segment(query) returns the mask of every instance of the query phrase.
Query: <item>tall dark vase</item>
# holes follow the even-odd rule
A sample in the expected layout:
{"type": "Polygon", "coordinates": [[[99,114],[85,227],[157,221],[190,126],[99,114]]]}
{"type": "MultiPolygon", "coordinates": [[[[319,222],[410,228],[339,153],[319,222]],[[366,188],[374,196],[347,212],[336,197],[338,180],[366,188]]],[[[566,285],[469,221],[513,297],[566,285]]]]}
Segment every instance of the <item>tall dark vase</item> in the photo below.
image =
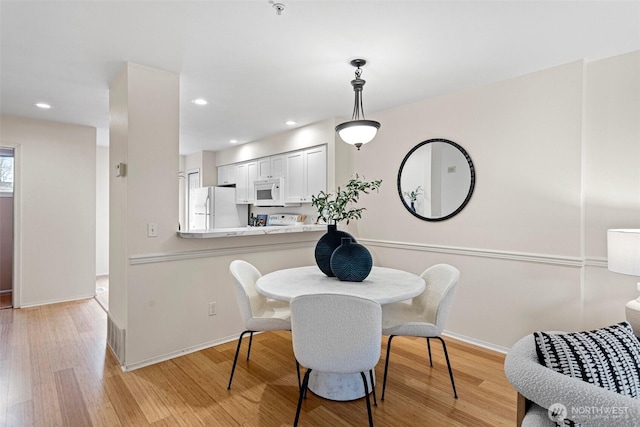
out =
{"type": "Polygon", "coordinates": [[[341,245],[341,238],[349,238],[354,242],[356,242],[355,238],[351,235],[343,231],[337,230],[337,224],[329,224],[327,228],[327,233],[322,236],[317,243],[314,254],[316,262],[321,271],[329,277],[333,277],[335,276],[331,269],[330,263],[331,261],[331,257],[335,249],[341,245]]]}
{"type": "Polygon", "coordinates": [[[342,281],[361,282],[368,276],[372,268],[372,257],[368,250],[362,245],[352,242],[350,238],[342,238],[342,242],[340,246],[336,248],[332,255],[330,264],[333,272],[338,279],[342,281]]]}

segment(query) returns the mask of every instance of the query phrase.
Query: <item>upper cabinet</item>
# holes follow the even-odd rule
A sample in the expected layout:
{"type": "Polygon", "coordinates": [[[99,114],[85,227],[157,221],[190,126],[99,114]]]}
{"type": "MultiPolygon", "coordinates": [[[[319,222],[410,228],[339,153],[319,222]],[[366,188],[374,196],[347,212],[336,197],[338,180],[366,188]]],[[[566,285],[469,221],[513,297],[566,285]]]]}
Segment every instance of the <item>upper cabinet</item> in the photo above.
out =
{"type": "Polygon", "coordinates": [[[294,204],[311,203],[311,196],[316,195],[321,191],[326,191],[327,175],[327,152],[326,145],[270,156],[244,162],[218,166],[218,185],[236,185],[236,204],[251,204],[255,202],[254,196],[255,181],[260,180],[285,177],[284,202],[294,204]]]}
{"type": "Polygon", "coordinates": [[[304,163],[306,169],[304,173],[306,191],[304,195],[304,201],[310,203],[311,203],[311,195],[316,195],[321,191],[327,191],[327,158],[326,145],[322,145],[322,146],[304,150],[305,165],[304,163]]]}
{"type": "Polygon", "coordinates": [[[311,203],[311,196],[316,195],[321,191],[326,191],[327,168],[326,149],[326,145],[316,147],[287,153],[284,154],[285,183],[285,203],[311,203]]]}
{"type": "Polygon", "coordinates": [[[236,164],[231,164],[229,165],[219,166],[217,170],[218,174],[218,184],[219,186],[236,184],[236,164]]]}
{"type": "Polygon", "coordinates": [[[237,164],[230,166],[235,166],[236,194],[236,204],[249,204],[254,203],[254,183],[257,178],[258,164],[256,160],[237,164]]]}
{"type": "Polygon", "coordinates": [[[261,158],[257,160],[257,179],[261,180],[273,178],[278,178],[284,176],[284,154],[277,155],[261,158]]]}

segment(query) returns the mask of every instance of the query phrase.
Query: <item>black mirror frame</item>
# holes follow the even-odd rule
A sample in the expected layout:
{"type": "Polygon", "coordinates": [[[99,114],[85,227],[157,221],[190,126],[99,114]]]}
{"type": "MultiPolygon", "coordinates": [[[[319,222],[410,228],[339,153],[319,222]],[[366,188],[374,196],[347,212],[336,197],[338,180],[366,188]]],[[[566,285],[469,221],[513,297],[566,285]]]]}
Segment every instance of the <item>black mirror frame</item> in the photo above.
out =
{"type": "Polygon", "coordinates": [[[404,158],[399,168],[397,179],[397,188],[400,199],[405,208],[413,215],[419,219],[432,222],[443,221],[448,219],[458,214],[468,203],[473,193],[475,185],[475,169],[472,161],[467,151],[458,144],[446,139],[436,138],[423,141],[411,149],[404,158]],[[470,184],[468,193],[465,199],[455,211],[445,216],[437,218],[429,218],[418,214],[408,206],[403,196],[401,185],[401,178],[404,167],[409,158],[416,150],[425,145],[433,142],[442,142],[453,146],[459,150],[464,156],[468,163],[470,170],[470,184]]]}

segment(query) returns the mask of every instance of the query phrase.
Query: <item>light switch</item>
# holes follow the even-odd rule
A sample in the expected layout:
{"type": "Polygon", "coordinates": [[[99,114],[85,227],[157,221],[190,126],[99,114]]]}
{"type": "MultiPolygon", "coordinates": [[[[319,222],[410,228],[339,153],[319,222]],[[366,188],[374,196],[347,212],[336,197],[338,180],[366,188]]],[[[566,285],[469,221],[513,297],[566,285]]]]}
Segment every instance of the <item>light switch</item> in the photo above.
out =
{"type": "Polygon", "coordinates": [[[147,226],[147,233],[148,237],[157,237],[158,235],[158,228],[157,223],[148,223],[147,226]]]}

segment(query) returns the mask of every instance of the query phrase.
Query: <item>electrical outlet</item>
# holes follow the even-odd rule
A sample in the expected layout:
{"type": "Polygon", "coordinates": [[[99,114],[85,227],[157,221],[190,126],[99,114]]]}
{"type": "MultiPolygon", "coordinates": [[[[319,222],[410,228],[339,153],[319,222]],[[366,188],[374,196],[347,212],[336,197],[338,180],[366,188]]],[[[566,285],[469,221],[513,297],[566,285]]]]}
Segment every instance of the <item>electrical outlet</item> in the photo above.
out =
{"type": "Polygon", "coordinates": [[[147,226],[147,231],[148,237],[157,237],[158,235],[158,227],[157,223],[148,223],[147,226]]]}
{"type": "Polygon", "coordinates": [[[216,311],[216,302],[210,302],[209,305],[209,316],[213,316],[217,314],[216,311]]]}

